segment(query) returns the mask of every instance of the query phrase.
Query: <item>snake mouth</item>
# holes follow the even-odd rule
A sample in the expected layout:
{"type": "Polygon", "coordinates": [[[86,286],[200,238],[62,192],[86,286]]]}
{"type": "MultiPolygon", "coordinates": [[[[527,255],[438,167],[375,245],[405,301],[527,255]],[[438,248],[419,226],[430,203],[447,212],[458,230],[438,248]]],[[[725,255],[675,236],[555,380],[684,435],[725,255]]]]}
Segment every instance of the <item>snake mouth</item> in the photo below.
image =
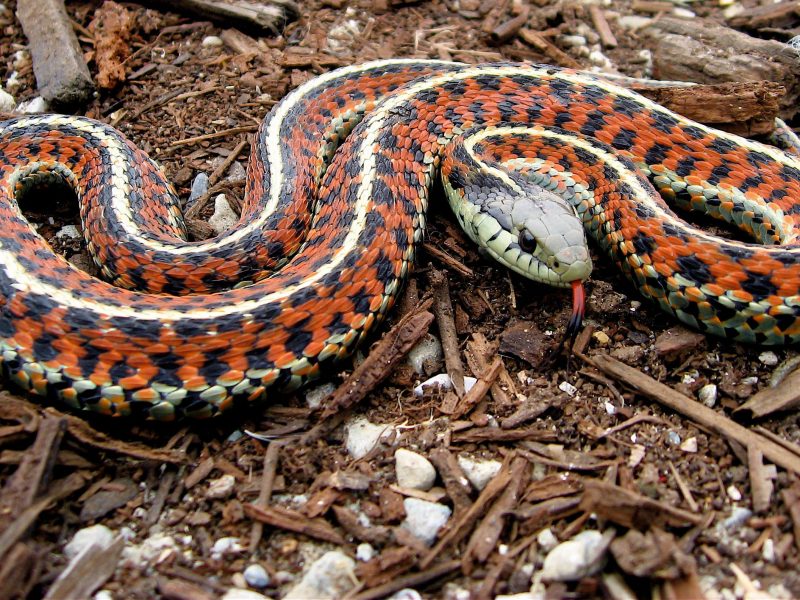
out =
{"type": "Polygon", "coordinates": [[[565,337],[574,340],[582,325],[585,312],[585,291],[582,280],[576,280],[571,282],[572,290],[572,312],[565,333],[565,337]]]}

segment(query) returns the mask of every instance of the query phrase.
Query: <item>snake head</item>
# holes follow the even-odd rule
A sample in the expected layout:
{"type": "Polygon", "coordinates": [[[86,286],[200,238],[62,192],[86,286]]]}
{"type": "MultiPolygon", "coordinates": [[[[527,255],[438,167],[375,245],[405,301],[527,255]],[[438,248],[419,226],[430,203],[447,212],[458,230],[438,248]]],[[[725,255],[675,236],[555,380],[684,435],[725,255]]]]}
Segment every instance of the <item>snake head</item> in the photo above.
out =
{"type": "MultiPolygon", "coordinates": [[[[555,193],[536,185],[526,185],[524,195],[515,199],[510,212],[510,231],[516,235],[516,244],[511,244],[504,254],[517,265],[529,263],[526,276],[558,287],[567,287],[574,281],[581,281],[588,278],[593,268],[582,223],[568,203],[555,193]]],[[[514,268],[510,261],[507,266],[514,268]]]]}

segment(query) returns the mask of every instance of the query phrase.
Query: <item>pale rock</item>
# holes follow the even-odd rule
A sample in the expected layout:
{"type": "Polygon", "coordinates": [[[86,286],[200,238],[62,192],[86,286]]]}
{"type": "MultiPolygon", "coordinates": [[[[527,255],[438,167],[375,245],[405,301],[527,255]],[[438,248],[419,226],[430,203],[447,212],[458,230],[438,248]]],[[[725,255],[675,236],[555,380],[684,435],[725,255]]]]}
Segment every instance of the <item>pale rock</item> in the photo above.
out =
{"type": "Polygon", "coordinates": [[[765,351],[759,354],[758,358],[761,363],[767,366],[776,366],[779,361],[778,357],[774,351],[768,350],[770,351],[765,351]]]}
{"type": "MultiPolygon", "coordinates": [[[[446,373],[442,373],[431,377],[414,388],[414,394],[417,396],[422,396],[425,392],[425,388],[428,387],[438,386],[443,390],[447,390],[452,389],[453,384],[450,375],[446,373]]],[[[478,379],[468,376],[464,376],[464,387],[467,392],[474,386],[478,379]]]]}
{"type": "Polygon", "coordinates": [[[365,542],[358,545],[356,549],[356,557],[359,561],[366,562],[372,559],[375,555],[375,550],[370,544],[365,542]]]}
{"type": "Polygon", "coordinates": [[[299,583],[284,596],[284,600],[301,600],[312,599],[323,600],[339,598],[343,596],[356,585],[357,579],[354,571],[356,563],[353,559],[339,551],[330,551],[311,564],[299,583]]]}
{"type": "Polygon", "coordinates": [[[690,453],[696,453],[698,450],[698,445],[697,438],[693,436],[693,437],[688,438],[680,445],[680,449],[685,452],[690,453]]]}
{"type": "Polygon", "coordinates": [[[269,597],[263,595],[257,592],[250,590],[238,588],[230,588],[221,596],[221,600],[270,600],[269,597]]]}
{"type": "Polygon", "coordinates": [[[363,457],[373,449],[380,441],[383,436],[388,434],[392,430],[392,426],[388,425],[377,425],[372,423],[363,417],[359,417],[350,421],[346,426],[346,439],[345,444],[349,454],[357,460],[363,457]]]}
{"type": "Polygon", "coordinates": [[[206,493],[206,497],[210,499],[223,499],[229,497],[235,488],[236,483],[235,476],[228,474],[226,474],[219,478],[210,480],[207,492],[206,493]]]}
{"type": "Polygon", "coordinates": [[[321,384],[313,387],[308,390],[305,395],[306,401],[308,408],[315,410],[321,407],[323,401],[336,390],[336,386],[332,383],[328,382],[328,383],[321,384]]]}
{"type": "Polygon", "coordinates": [[[249,586],[260,589],[268,586],[270,582],[270,578],[264,567],[259,564],[251,564],[244,570],[243,575],[246,582],[249,586]]]}
{"type": "Polygon", "coordinates": [[[144,540],[141,544],[126,546],[122,551],[123,563],[140,569],[151,564],[157,564],[178,553],[179,549],[175,540],[172,536],[162,533],[156,533],[144,540]]]}
{"type": "Polygon", "coordinates": [[[211,551],[212,558],[219,559],[224,556],[236,554],[242,551],[243,549],[238,538],[234,537],[224,537],[217,540],[212,546],[211,551]]]}
{"type": "Polygon", "coordinates": [[[703,386],[698,392],[698,398],[706,407],[712,408],[716,404],[718,393],[716,384],[710,383],[703,386]]]}
{"type": "Polygon", "coordinates": [[[406,514],[402,527],[429,546],[435,541],[437,533],[447,522],[451,515],[451,509],[444,505],[415,498],[405,498],[403,502],[406,514]]]}
{"type": "Polygon", "coordinates": [[[211,35],[204,37],[201,43],[202,47],[219,47],[223,45],[223,40],[217,36],[211,35]]]}
{"type": "Polygon", "coordinates": [[[460,467],[469,481],[476,490],[482,491],[491,479],[495,477],[502,467],[502,463],[495,460],[475,460],[469,457],[459,455],[457,460],[460,467]]]}
{"type": "Polygon", "coordinates": [[[395,465],[397,481],[401,487],[425,491],[429,490],[433,485],[435,481],[437,473],[433,465],[426,458],[421,455],[403,448],[398,448],[395,453],[395,465]]]}
{"type": "Polygon", "coordinates": [[[541,570],[542,578],[547,581],[575,581],[598,572],[605,564],[607,549],[611,539],[600,532],[595,530],[588,530],[580,533],[571,539],[560,544],[551,550],[546,557],[541,570]]]}
{"type": "Polygon", "coordinates": [[[17,106],[16,111],[23,114],[34,114],[46,112],[48,108],[45,100],[40,95],[30,100],[22,102],[17,106]]]}
{"type": "Polygon", "coordinates": [[[64,555],[70,560],[79,554],[89,546],[96,545],[106,548],[110,546],[114,539],[114,533],[107,527],[99,524],[84,528],[76,532],[72,539],[68,542],[64,548],[64,555]]]}
{"type": "Polygon", "coordinates": [[[100,590],[92,596],[92,600],[114,600],[113,594],[108,590],[100,590]]]}
{"type": "Polygon", "coordinates": [[[219,194],[215,199],[215,206],[213,215],[208,219],[208,223],[218,235],[234,227],[239,220],[239,216],[233,211],[224,194],[219,194]]]}
{"type": "Polygon", "coordinates": [[[441,362],[443,355],[442,347],[440,341],[433,334],[428,334],[410,350],[405,361],[420,375],[427,375],[425,368],[426,365],[437,365],[441,362]]]}
{"type": "Polygon", "coordinates": [[[409,588],[405,588],[396,592],[391,596],[388,597],[388,600],[422,600],[422,597],[419,592],[413,589],[409,588]]]}
{"type": "Polygon", "coordinates": [[[546,528],[537,533],[537,543],[543,551],[548,552],[554,548],[558,545],[558,540],[550,528],[546,528]]]}
{"type": "Polygon", "coordinates": [[[13,111],[16,105],[16,102],[13,96],[4,90],[0,89],[0,112],[9,112],[13,111]]]}

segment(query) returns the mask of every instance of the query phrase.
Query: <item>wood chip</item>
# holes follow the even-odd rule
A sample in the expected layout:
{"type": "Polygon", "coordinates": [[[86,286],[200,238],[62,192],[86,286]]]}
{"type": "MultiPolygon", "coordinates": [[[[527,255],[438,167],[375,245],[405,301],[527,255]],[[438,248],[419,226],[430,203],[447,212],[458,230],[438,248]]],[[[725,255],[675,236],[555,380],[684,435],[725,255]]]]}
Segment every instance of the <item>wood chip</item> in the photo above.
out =
{"type": "Polygon", "coordinates": [[[341,545],[345,544],[344,538],[328,523],[320,519],[310,519],[301,513],[293,510],[281,507],[260,507],[254,504],[249,503],[243,505],[245,514],[253,519],[276,528],[306,535],[312,538],[341,545]]]}
{"type": "Polygon", "coordinates": [[[443,272],[432,270],[429,275],[431,286],[434,291],[434,303],[433,308],[439,331],[447,372],[452,381],[454,391],[459,398],[463,397],[465,392],[464,381],[464,370],[460,355],[459,344],[454,319],[454,311],[450,294],[447,274],[443,272]]]}
{"type": "Polygon", "coordinates": [[[107,548],[99,544],[91,544],[72,560],[68,566],[59,576],[49,589],[44,600],[59,600],[73,598],[89,598],[114,573],[126,542],[122,537],[117,537],[107,548]]]}
{"type": "Polygon", "coordinates": [[[755,394],[746,402],[734,410],[733,413],[739,415],[756,419],[762,418],[778,411],[792,410],[800,406],[800,369],[795,369],[777,385],[773,387],[766,387],[755,394]]]}

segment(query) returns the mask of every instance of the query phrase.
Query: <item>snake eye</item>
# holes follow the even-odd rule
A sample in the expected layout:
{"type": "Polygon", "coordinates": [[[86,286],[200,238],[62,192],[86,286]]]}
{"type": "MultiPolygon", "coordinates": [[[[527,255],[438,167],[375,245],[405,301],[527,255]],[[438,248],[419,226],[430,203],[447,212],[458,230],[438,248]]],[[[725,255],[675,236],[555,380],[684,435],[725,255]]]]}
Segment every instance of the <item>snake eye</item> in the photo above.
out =
{"type": "Polygon", "coordinates": [[[522,230],[519,235],[519,239],[518,242],[521,249],[525,252],[532,254],[536,250],[537,244],[536,238],[527,230],[522,230]]]}

